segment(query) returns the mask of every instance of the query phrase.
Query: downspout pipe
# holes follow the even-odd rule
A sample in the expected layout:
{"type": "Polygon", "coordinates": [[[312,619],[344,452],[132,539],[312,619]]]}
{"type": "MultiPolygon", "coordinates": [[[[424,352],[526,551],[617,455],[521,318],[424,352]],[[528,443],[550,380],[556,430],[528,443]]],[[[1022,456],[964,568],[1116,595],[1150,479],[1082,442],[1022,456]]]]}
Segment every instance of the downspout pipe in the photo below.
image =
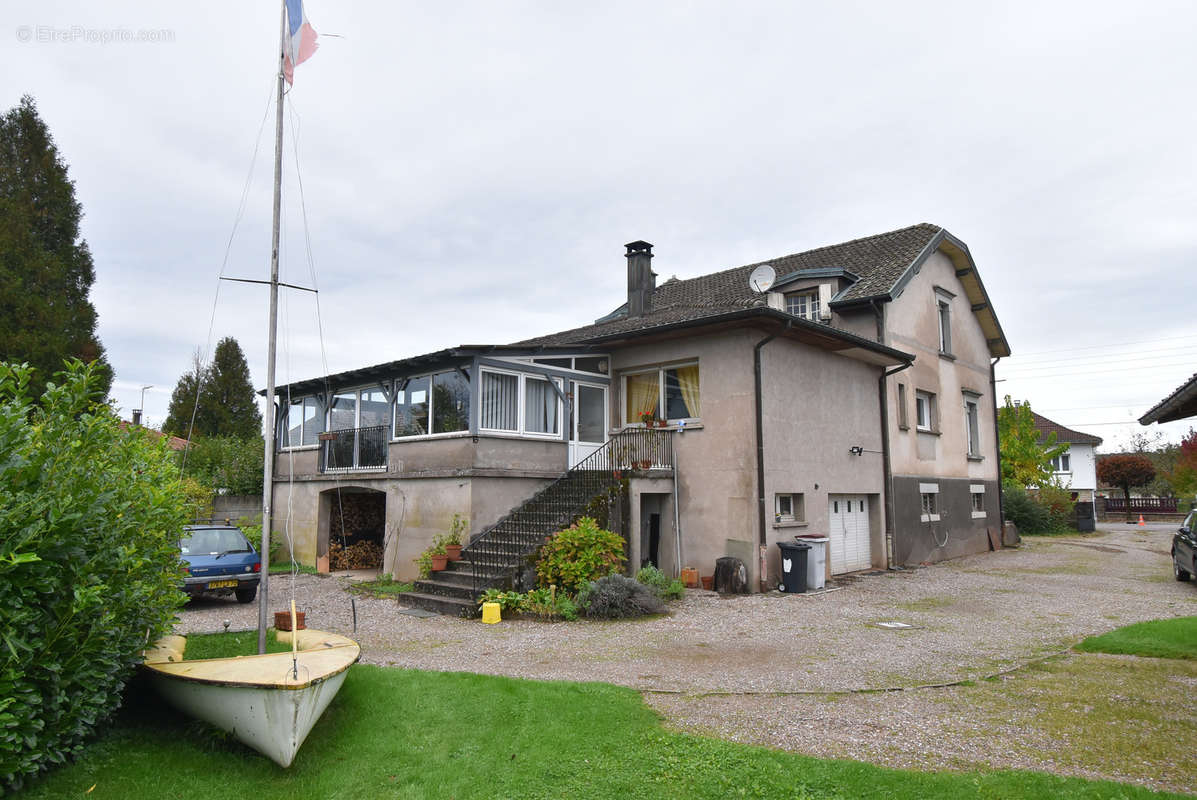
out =
{"type": "Polygon", "coordinates": [[[1000,435],[998,421],[998,413],[995,366],[1001,359],[1000,355],[990,363],[990,382],[994,413],[995,454],[996,454],[998,494],[998,513],[999,531],[1004,534],[1004,507],[1002,495],[1002,469],[1000,447],[1000,435]]]}
{"type": "Polygon", "coordinates": [[[887,569],[894,569],[894,548],[893,544],[894,528],[894,509],[889,427],[887,380],[890,376],[909,368],[913,362],[907,362],[891,370],[885,371],[879,376],[879,402],[881,421],[883,480],[885,495],[883,507],[884,517],[887,569]]]}
{"type": "Polygon", "coordinates": [[[759,585],[762,591],[767,590],[767,540],[764,471],[764,458],[761,351],[764,346],[787,331],[792,327],[792,320],[787,320],[783,329],[760,340],[754,347],[754,378],[756,454],[759,553],[758,557],[759,585]]]}

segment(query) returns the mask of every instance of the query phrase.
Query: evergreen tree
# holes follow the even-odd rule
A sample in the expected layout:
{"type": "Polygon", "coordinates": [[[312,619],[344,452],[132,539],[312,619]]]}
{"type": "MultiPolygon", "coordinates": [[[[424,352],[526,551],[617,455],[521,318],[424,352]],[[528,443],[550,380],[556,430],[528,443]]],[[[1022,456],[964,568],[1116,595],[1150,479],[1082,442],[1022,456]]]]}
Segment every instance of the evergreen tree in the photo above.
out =
{"type": "Polygon", "coordinates": [[[262,419],[256,403],[247,362],[237,340],[227,336],[217,344],[211,364],[205,368],[199,353],[195,354],[191,370],[181,376],[173,392],[164,431],[189,438],[225,436],[243,439],[261,436],[262,419]],[[196,384],[200,385],[197,407],[196,384]],[[194,429],[191,424],[193,409],[195,413],[194,429]]]}
{"type": "Polygon", "coordinates": [[[97,362],[96,380],[92,388],[100,398],[106,397],[113,377],[96,334],[97,315],[88,295],[95,278],[92,256],[78,229],[83,210],[75,198],[74,185],[32,98],[26,95],[17,106],[0,117],[0,360],[28,363],[35,369],[30,388],[33,397],[40,395],[47,380],[64,368],[64,360],[71,358],[97,362]]]}

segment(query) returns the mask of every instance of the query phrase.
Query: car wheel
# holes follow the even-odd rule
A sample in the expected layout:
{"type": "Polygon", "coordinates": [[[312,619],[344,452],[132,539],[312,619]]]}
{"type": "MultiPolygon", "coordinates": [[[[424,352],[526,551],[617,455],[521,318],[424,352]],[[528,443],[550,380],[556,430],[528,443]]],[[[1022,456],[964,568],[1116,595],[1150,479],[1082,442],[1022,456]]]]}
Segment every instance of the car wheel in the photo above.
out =
{"type": "Polygon", "coordinates": [[[1172,560],[1175,579],[1182,582],[1190,580],[1190,573],[1187,571],[1181,568],[1174,554],[1172,560]]]}
{"type": "Polygon", "coordinates": [[[257,585],[243,589],[240,588],[234,591],[238,602],[244,604],[252,602],[255,599],[257,590],[257,585]]]}

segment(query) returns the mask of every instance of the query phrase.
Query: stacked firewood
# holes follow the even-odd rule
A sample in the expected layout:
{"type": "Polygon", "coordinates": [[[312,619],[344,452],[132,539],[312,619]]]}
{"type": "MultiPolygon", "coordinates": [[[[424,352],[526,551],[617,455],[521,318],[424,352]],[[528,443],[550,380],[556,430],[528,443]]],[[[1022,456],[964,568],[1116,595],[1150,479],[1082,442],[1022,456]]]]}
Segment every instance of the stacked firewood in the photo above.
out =
{"type": "Polygon", "coordinates": [[[383,547],[374,541],[362,540],[344,547],[340,542],[331,542],[329,549],[330,566],[331,570],[369,569],[381,567],[383,556],[383,547]]]}

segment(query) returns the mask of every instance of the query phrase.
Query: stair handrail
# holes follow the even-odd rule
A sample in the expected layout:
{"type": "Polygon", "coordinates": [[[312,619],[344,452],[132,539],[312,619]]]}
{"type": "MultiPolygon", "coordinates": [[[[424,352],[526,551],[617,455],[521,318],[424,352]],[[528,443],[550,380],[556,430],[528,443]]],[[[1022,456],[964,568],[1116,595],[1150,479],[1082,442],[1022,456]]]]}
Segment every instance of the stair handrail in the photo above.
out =
{"type": "Polygon", "coordinates": [[[561,529],[561,518],[576,516],[597,496],[619,484],[623,472],[641,469],[673,469],[672,430],[635,427],[616,432],[599,448],[534,494],[526,501],[472,539],[463,549],[462,557],[471,563],[475,597],[519,568],[519,561],[540,547],[552,534],[561,529]],[[581,498],[546,511],[535,510],[538,503],[552,505],[553,495],[571,483],[582,483],[581,498]],[[522,535],[526,541],[514,545],[499,538],[506,534],[522,535]],[[533,529],[530,535],[515,528],[516,523],[533,529]]]}

